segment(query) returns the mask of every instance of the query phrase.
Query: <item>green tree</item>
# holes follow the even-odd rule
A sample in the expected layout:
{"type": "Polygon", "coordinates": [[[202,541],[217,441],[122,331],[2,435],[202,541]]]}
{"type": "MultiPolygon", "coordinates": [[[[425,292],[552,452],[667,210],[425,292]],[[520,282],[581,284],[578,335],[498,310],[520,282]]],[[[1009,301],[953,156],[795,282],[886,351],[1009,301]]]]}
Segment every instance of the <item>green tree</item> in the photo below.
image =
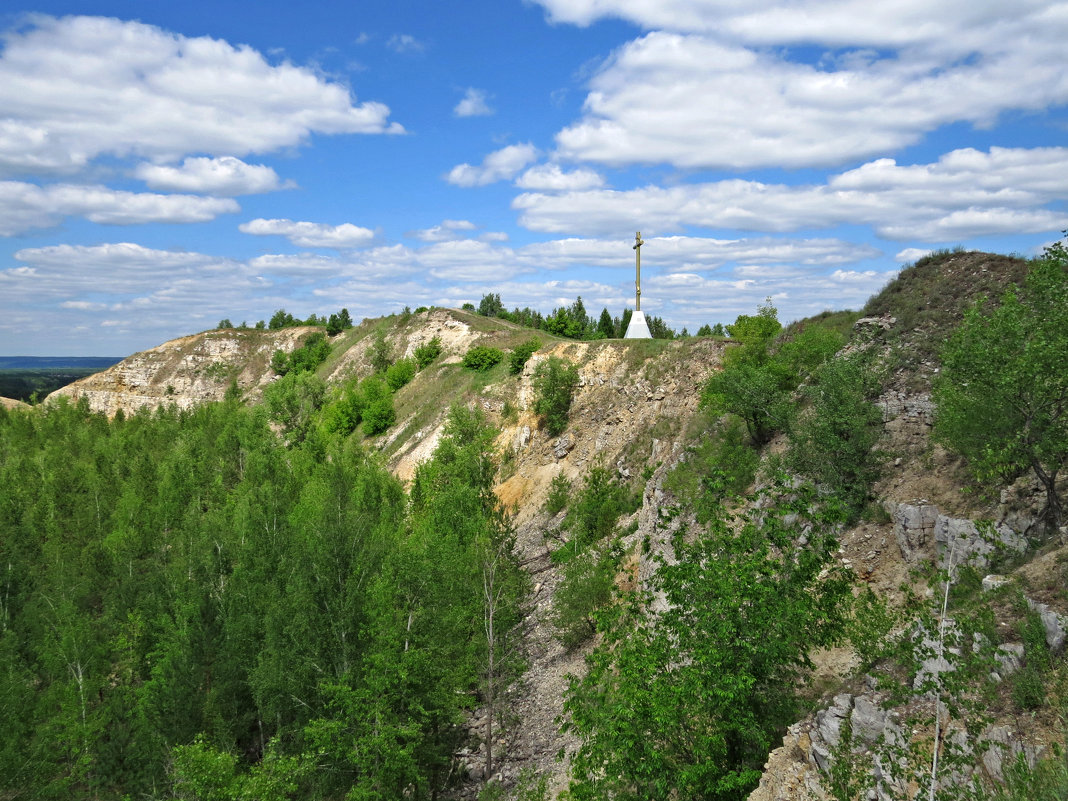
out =
{"type": "Polygon", "coordinates": [[[1006,291],[996,309],[980,300],[969,310],[941,353],[943,368],[934,385],[936,408],[935,436],[942,442],[965,456],[979,479],[1009,482],[1030,469],[1047,493],[1042,518],[1049,527],[1058,527],[1064,519],[1064,509],[1055,484],[1068,459],[1068,254],[1060,242],[1033,264],[1023,287],[1006,291]]]}
{"type": "Polygon", "coordinates": [[[641,497],[633,498],[625,485],[616,480],[605,467],[598,465],[591,468],[584,480],[583,486],[573,501],[563,525],[571,534],[570,549],[575,553],[591,544],[605,540],[614,533],[617,521],[621,514],[634,511],[641,497]]]}
{"type": "Polygon", "coordinates": [[[759,448],[767,443],[774,434],[787,426],[791,410],[788,391],[782,387],[781,377],[761,365],[743,364],[729,365],[711,377],[702,390],[701,405],[716,414],[732,413],[744,420],[751,442],[759,448]]]}
{"type": "Polygon", "coordinates": [[[834,644],[843,634],[851,594],[845,574],[831,566],[836,543],[831,533],[837,521],[833,512],[814,512],[814,495],[802,491],[734,522],[722,509],[707,532],[691,544],[677,543],[675,563],[661,562],[648,593],[637,592],[603,608],[597,619],[604,638],[588,659],[588,675],[571,681],[566,697],[567,729],[579,737],[581,745],[572,762],[572,795],[576,800],[744,799],[756,785],[773,741],[797,713],[799,681],[811,666],[808,655],[813,646],[834,644]],[[663,612],[650,616],[647,607],[657,593],[664,594],[663,612]],[[805,524],[813,524],[807,539],[800,536],[805,524]]]}
{"type": "Polygon", "coordinates": [[[617,561],[608,549],[591,548],[566,562],[564,566],[562,579],[553,596],[552,608],[549,619],[556,631],[556,637],[567,649],[574,649],[593,636],[596,632],[595,613],[611,600],[617,568],[617,561]]]}
{"type": "Polygon", "coordinates": [[[829,358],[842,344],[842,336],[817,325],[808,325],[774,349],[773,345],[781,327],[777,318],[777,311],[769,300],[758,309],[758,315],[741,315],[728,329],[738,345],[727,350],[724,356],[724,368],[709,379],[702,391],[701,404],[715,414],[732,413],[744,421],[753,444],[760,447],[767,443],[775,433],[788,428],[792,414],[791,393],[821,364],[829,358]]]}
{"type": "Polygon", "coordinates": [[[547,359],[537,364],[533,374],[532,381],[535,395],[534,412],[542,418],[548,434],[553,437],[563,432],[567,425],[570,408],[579,377],[577,367],[558,357],[551,356],[547,359]]]}
{"type": "Polygon", "coordinates": [[[331,347],[323,332],[314,332],[305,338],[301,345],[287,354],[281,350],[276,350],[272,356],[271,363],[272,370],[279,375],[285,375],[289,373],[313,371],[328,357],[331,347]]]}
{"type": "Polygon", "coordinates": [[[703,324],[697,331],[696,336],[712,336],[713,334],[711,326],[708,324],[703,324]]]}
{"type": "Polygon", "coordinates": [[[881,473],[883,456],[874,449],[882,434],[882,413],[873,402],[882,385],[863,352],[829,360],[817,371],[812,382],[802,389],[811,404],[792,427],[787,462],[802,476],[834,492],[853,513],[859,512],[867,501],[871,487],[881,473]]]}
{"type": "Polygon", "coordinates": [[[680,500],[692,508],[699,522],[704,523],[719,511],[719,506],[727,496],[742,495],[754,481],[761,454],[752,447],[743,424],[736,416],[721,421],[710,428],[688,452],[688,458],[673,469],[665,481],[665,488],[676,494],[680,500]]]}
{"type": "Polygon", "coordinates": [[[263,396],[265,405],[272,420],[280,424],[287,441],[291,443],[301,443],[308,435],[325,399],[326,391],[325,383],[312,372],[291,372],[278,379],[266,388],[263,396]]]}
{"type": "Polygon", "coordinates": [[[658,316],[651,316],[647,318],[647,324],[654,339],[675,339],[675,332],[658,316]]]}
{"type": "Polygon", "coordinates": [[[612,318],[606,307],[602,310],[597,327],[597,332],[609,339],[614,338],[617,334],[612,318]]]}
{"type": "Polygon", "coordinates": [[[414,377],[418,368],[418,364],[415,358],[402,358],[386,369],[385,377],[386,381],[392,391],[396,391],[410,382],[414,377]]]}
{"type": "Polygon", "coordinates": [[[294,316],[283,309],[278,309],[271,318],[268,325],[270,330],[277,330],[298,325],[301,323],[294,316]]]}
{"type": "Polygon", "coordinates": [[[369,350],[369,359],[371,366],[375,373],[384,373],[393,362],[392,348],[386,338],[384,329],[380,328],[375,333],[369,350]]]}
{"type": "Polygon", "coordinates": [[[725,363],[762,365],[768,360],[770,345],[781,329],[776,310],[769,297],[764,304],[758,307],[757,315],[739,315],[734,323],[726,326],[727,333],[739,346],[728,351],[724,358],[725,363]]]}
{"type": "Polygon", "coordinates": [[[587,314],[582,298],[578,296],[570,306],[555,308],[553,313],[544,319],[542,325],[543,329],[554,335],[575,339],[585,339],[594,329],[593,322],[587,314]]]}
{"type": "Polygon", "coordinates": [[[374,375],[361,381],[360,390],[363,399],[362,412],[362,426],[364,434],[368,436],[373,436],[383,432],[395,423],[396,415],[393,404],[392,394],[387,384],[374,375]]]}
{"type": "Polygon", "coordinates": [[[515,347],[509,355],[509,370],[511,374],[516,375],[522,372],[525,365],[530,358],[541,346],[541,342],[536,338],[531,338],[515,347]]]}
{"type": "Polygon", "coordinates": [[[477,310],[480,315],[488,317],[497,317],[505,310],[499,294],[490,293],[483,296],[480,302],[477,310]]]}

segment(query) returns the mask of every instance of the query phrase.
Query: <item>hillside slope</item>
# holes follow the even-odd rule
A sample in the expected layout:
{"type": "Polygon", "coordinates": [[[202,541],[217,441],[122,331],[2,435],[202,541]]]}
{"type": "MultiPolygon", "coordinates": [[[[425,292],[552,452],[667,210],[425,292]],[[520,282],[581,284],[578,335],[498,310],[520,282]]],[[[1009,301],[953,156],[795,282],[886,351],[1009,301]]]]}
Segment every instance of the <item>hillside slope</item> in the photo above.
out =
{"type": "MultiPolygon", "coordinates": [[[[368,321],[331,339],[332,352],[317,372],[331,387],[371,374],[372,348],[383,341],[394,359],[411,356],[417,347],[438,338],[444,354],[395,394],[396,424],[376,438],[352,434],[378,453],[395,474],[407,481],[438,444],[450,405],[479,406],[497,428],[501,465],[495,492],[512,511],[521,559],[533,578],[533,599],[523,628],[527,673],[508,693],[506,721],[495,747],[499,777],[511,787],[526,767],[548,777],[552,791],[566,788],[568,761],[579,743],[558,730],[568,675],[581,674],[595,639],[569,651],[559,641],[549,618],[564,571],[549,556],[568,540],[559,530],[562,516],[545,510],[550,490],[558,476],[579,487],[594,467],[602,467],[642,498],[638,509],[617,522],[625,557],[618,583],[645,584],[655,571],[657,555],[671,559],[673,543],[700,530],[690,511],[664,517],[678,502],[664,481],[710,429],[699,408],[700,390],[716,370],[729,343],[714,339],[573,342],[461,311],[438,309],[368,321]],[[555,355],[577,366],[580,381],[565,432],[550,438],[533,413],[532,375],[538,364],[555,355]],[[461,358],[473,345],[511,349],[535,335],[542,345],[518,376],[503,363],[482,374],[463,368],[461,358]]],[[[1058,540],[1026,539],[1042,497],[1026,477],[994,494],[977,491],[961,459],[932,442],[931,380],[940,370],[936,353],[977,293],[994,297],[1026,272],[1023,260],[977,253],[940,253],[919,262],[868,303],[846,349],[871,351],[886,369],[878,404],[883,416],[880,449],[889,454],[887,468],[874,488],[875,510],[841,533],[836,561],[892,608],[936,606],[942,590],[936,568],[950,557],[958,564],[974,551],[979,575],[999,567],[1039,613],[1051,655],[1060,660],[1068,611],[1065,568],[1068,553],[1058,540]],[[985,554],[977,532],[989,520],[1007,556],[985,554]]],[[[928,689],[891,693],[886,682],[911,683],[890,661],[874,661],[846,647],[813,654],[816,671],[808,692],[813,712],[790,729],[781,748],[772,753],[754,801],[831,797],[844,764],[871,799],[912,798],[925,749],[940,738],[951,738],[960,758],[948,776],[947,792],[974,774],[1001,779],[1005,761],[1020,753],[1032,762],[1060,736],[1048,703],[1026,712],[1012,698],[1010,677],[1025,665],[1021,628],[1027,613],[1003,591],[990,603],[1000,652],[999,687],[984,722],[938,707],[928,689]],[[919,756],[892,764],[882,749],[889,745],[919,756]],[[856,741],[843,740],[844,729],[861,733],[856,741]]],[[[232,381],[254,402],[275,378],[268,363],[274,350],[292,351],[312,329],[272,331],[212,331],[162,344],[49,397],[86,398],[92,409],[110,414],[173,403],[182,408],[221,398],[232,381]]],[[[478,744],[460,754],[472,780],[460,793],[473,797],[482,778],[478,744]]],[[[765,463],[786,448],[781,436],[765,449],[765,463]]],[[[471,728],[480,731],[483,721],[476,715],[471,728]]]]}

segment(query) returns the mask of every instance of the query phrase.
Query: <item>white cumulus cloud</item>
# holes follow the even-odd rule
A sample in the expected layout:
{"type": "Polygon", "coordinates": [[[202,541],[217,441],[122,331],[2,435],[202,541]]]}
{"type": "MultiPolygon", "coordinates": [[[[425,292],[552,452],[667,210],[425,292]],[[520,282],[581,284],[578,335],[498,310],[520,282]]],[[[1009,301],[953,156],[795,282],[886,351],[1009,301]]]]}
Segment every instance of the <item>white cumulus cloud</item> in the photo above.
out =
{"type": "Polygon", "coordinates": [[[487,93],[483,90],[469,87],[466,91],[464,96],[453,109],[453,114],[458,117],[488,116],[494,113],[488,104],[487,93]]]}
{"type": "Polygon", "coordinates": [[[531,167],[516,179],[515,183],[519,188],[538,191],[573,191],[598,188],[604,185],[604,180],[602,176],[593,170],[586,168],[581,168],[570,171],[565,171],[557,164],[546,164],[531,167]]]}
{"type": "Polygon", "coordinates": [[[478,229],[475,224],[467,220],[445,220],[439,224],[426,229],[422,229],[411,232],[407,235],[427,243],[447,241],[463,237],[463,232],[469,232],[478,229]]]}
{"type": "Polygon", "coordinates": [[[480,166],[474,166],[466,163],[455,166],[448,174],[446,178],[448,182],[461,187],[481,186],[503,180],[509,180],[537,158],[538,150],[533,144],[527,143],[506,146],[487,155],[480,166]]]}
{"type": "Polygon", "coordinates": [[[581,119],[559,131],[556,141],[561,158],[614,165],[666,163],[682,167],[734,168],[830,166],[902,148],[942,125],[962,121],[985,126],[1009,109],[1035,110],[1068,102],[1068,73],[1057,66],[1059,47],[996,49],[970,59],[876,58],[829,68],[791,60],[779,50],[753,50],[705,35],[652,32],[623,46],[592,80],[581,119]]]}
{"type": "Polygon", "coordinates": [[[379,102],[356,103],[347,86],[327,81],[313,70],[286,63],[272,64],[255,49],[208,37],[185,37],[151,25],[102,17],[53,17],[34,15],[27,26],[6,33],[0,67],[0,174],[79,170],[101,154],[175,161],[192,152],[236,156],[297,145],[314,132],[330,134],[402,132],[403,128],[389,120],[389,107],[379,102]]]}
{"type": "Polygon", "coordinates": [[[202,157],[187,157],[180,166],[148,163],[139,164],[134,172],[135,177],[145,182],[150,188],[175,191],[230,196],[270,192],[283,187],[274,169],[264,165],[252,165],[230,155],[216,158],[202,157]]]}
{"type": "Polygon", "coordinates": [[[375,235],[374,231],[349,223],[334,226],[321,223],[283,219],[267,219],[259,218],[239,225],[239,230],[245,233],[255,235],[278,235],[283,236],[296,245],[306,247],[333,248],[351,248],[364,246],[372,242],[375,235]]]}
{"type": "Polygon", "coordinates": [[[1047,205],[1057,200],[1068,181],[1068,148],[992,148],[987,152],[965,149],[949,152],[936,163],[904,166],[883,158],[831,177],[825,184],[792,186],[737,179],[666,187],[648,186],[628,191],[596,190],[559,194],[523,193],[513,200],[522,224],[533,230],[557,233],[605,233],[633,228],[638,220],[650,233],[672,231],[689,225],[710,228],[784,232],[848,224],[872,226],[876,233],[888,239],[940,242],[1000,233],[1035,233],[1068,227],[1068,212],[1047,205]]]}
{"type": "Polygon", "coordinates": [[[189,223],[210,221],[222,214],[239,212],[239,205],[232,199],[179,194],[138,193],[115,190],[102,186],[59,184],[43,186],[15,181],[0,181],[0,236],[11,236],[31,230],[51,227],[58,224],[66,217],[82,217],[96,223],[118,225],[149,223],[189,223]]]}
{"type": "Polygon", "coordinates": [[[417,53],[422,52],[425,48],[425,44],[410,34],[402,34],[398,33],[391,36],[387,41],[387,46],[396,52],[402,54],[417,53]]]}

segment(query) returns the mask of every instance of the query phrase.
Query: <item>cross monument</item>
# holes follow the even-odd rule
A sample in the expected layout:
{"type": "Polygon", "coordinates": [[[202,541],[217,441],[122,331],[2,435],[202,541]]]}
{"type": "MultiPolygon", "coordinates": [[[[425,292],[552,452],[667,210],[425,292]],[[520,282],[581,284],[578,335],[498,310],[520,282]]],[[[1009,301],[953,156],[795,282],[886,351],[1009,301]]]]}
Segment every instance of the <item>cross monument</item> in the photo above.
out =
{"type": "Polygon", "coordinates": [[[640,280],[640,249],[644,242],[639,231],[635,235],[635,244],[633,248],[636,254],[636,308],[632,315],[625,335],[625,339],[652,338],[650,330],[640,306],[641,295],[640,280]]]}

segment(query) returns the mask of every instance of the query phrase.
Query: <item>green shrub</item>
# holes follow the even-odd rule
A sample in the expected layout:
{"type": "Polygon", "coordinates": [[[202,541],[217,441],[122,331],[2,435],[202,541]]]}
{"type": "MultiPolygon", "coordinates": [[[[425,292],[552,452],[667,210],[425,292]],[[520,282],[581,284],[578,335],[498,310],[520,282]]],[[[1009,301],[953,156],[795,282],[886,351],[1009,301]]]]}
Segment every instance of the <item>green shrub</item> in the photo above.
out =
{"type": "Polygon", "coordinates": [[[510,373],[515,374],[521,373],[526,363],[530,358],[541,346],[540,341],[536,338],[532,338],[513,349],[509,355],[509,367],[510,373]]]}
{"type": "Polygon", "coordinates": [[[665,480],[664,486],[692,508],[700,522],[706,522],[726,496],[743,494],[753,482],[761,455],[750,443],[743,424],[738,418],[728,418],[702,438],[699,444],[690,449],[689,458],[672,469],[665,480]]]}
{"type": "Polygon", "coordinates": [[[563,525],[570,531],[576,552],[590,544],[604,540],[614,533],[617,520],[621,514],[633,512],[640,502],[640,497],[630,492],[627,487],[618,481],[602,466],[595,466],[587,474],[582,488],[575,498],[563,525]]]}
{"type": "Polygon", "coordinates": [[[359,382],[353,378],[337,390],[333,399],[323,410],[322,417],[322,426],[328,432],[345,436],[351,434],[361,422],[365,404],[364,397],[360,390],[359,382]]]}
{"type": "Polygon", "coordinates": [[[1011,694],[1014,704],[1022,710],[1035,710],[1041,708],[1046,701],[1045,675],[1041,669],[1029,663],[1011,677],[1011,694]]]}
{"type": "Polygon", "coordinates": [[[803,388],[812,405],[797,421],[790,435],[787,463],[801,475],[829,489],[846,504],[854,515],[860,512],[868,498],[871,486],[880,476],[883,455],[874,448],[882,434],[882,414],[870,399],[878,394],[879,378],[867,364],[862,353],[828,361],[816,373],[815,380],[803,388]]]}
{"type": "Polygon", "coordinates": [[[311,334],[303,341],[301,345],[288,354],[281,350],[276,350],[272,356],[271,363],[272,370],[279,375],[283,376],[289,373],[309,372],[315,370],[329,355],[331,347],[323,332],[318,331],[311,334]]]}
{"type": "Polygon", "coordinates": [[[564,568],[562,581],[556,590],[549,618],[556,631],[555,636],[569,650],[574,649],[593,636],[596,630],[594,613],[611,599],[616,563],[608,552],[598,553],[594,548],[568,561],[564,568]]]}
{"type": "Polygon", "coordinates": [[[361,391],[363,398],[362,430],[366,436],[374,436],[384,431],[394,424],[396,417],[392,399],[392,395],[387,385],[376,377],[370,377],[361,382],[361,391]]]}
{"type": "Polygon", "coordinates": [[[502,361],[504,357],[503,352],[499,349],[481,345],[472,347],[468,351],[463,358],[463,367],[480,372],[487,371],[502,361]]]}
{"type": "Polygon", "coordinates": [[[558,357],[553,356],[538,364],[534,372],[532,381],[535,394],[534,410],[543,420],[547,433],[551,436],[555,436],[563,432],[567,425],[569,412],[575,389],[578,383],[578,368],[558,357]]]}
{"type": "Polygon", "coordinates": [[[566,507],[568,502],[571,490],[571,482],[563,474],[559,474],[553,478],[550,486],[550,490],[545,503],[545,510],[549,515],[554,516],[566,507]]]}
{"type": "Polygon", "coordinates": [[[408,383],[413,379],[417,371],[417,361],[413,358],[404,358],[397,361],[386,370],[385,375],[385,379],[391,390],[395,392],[408,383]]]}
{"type": "Polygon", "coordinates": [[[443,351],[442,343],[440,337],[434,336],[431,340],[416,347],[414,351],[414,357],[418,364],[419,369],[423,369],[430,365],[443,351]]]}
{"type": "Polygon", "coordinates": [[[337,392],[333,401],[324,408],[322,415],[322,426],[326,431],[344,436],[351,434],[362,423],[363,433],[367,436],[373,436],[384,431],[395,423],[395,414],[391,390],[380,376],[370,376],[358,382],[354,380],[348,382],[337,392]]]}

